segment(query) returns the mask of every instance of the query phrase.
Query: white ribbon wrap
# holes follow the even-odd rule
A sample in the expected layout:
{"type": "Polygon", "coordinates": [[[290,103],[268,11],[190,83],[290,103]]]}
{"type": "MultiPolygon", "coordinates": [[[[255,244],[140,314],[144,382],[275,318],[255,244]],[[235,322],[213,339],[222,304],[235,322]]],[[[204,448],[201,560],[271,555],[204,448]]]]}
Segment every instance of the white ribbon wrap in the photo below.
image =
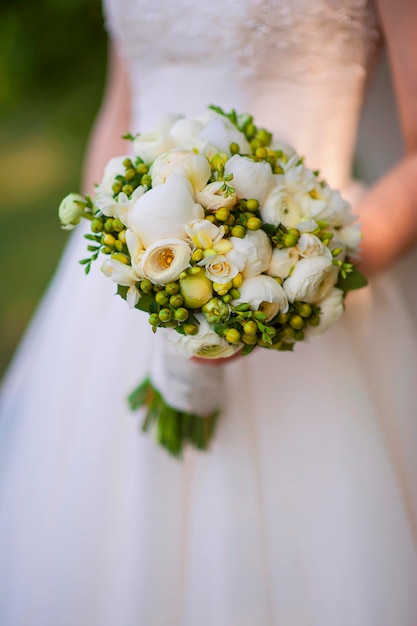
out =
{"type": "Polygon", "coordinates": [[[154,339],[154,348],[150,370],[150,378],[152,383],[163,396],[167,404],[177,410],[195,414],[204,417],[221,408],[225,393],[223,375],[223,367],[199,363],[191,359],[185,359],[159,329],[154,339]]]}

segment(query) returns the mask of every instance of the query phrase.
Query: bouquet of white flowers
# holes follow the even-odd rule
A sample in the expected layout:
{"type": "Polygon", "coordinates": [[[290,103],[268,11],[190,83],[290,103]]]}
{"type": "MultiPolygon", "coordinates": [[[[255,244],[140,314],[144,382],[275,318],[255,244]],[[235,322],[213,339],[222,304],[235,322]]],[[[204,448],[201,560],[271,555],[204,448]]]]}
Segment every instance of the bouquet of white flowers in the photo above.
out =
{"type": "Polygon", "coordinates": [[[72,229],[83,217],[91,221],[91,234],[86,235],[90,257],[80,261],[88,274],[92,262],[103,254],[102,272],[117,284],[117,292],[131,307],[147,312],[153,330],[168,329],[151,377],[130,395],[131,408],[146,405],[145,431],[155,424],[159,442],[178,456],[186,442],[205,449],[211,439],[219,406],[213,406],[213,391],[220,385],[219,368],[212,368],[181,358],[196,356],[208,359],[248,354],[255,349],[293,350],[295,343],[327,330],[341,316],[345,293],[367,283],[348,258],[355,258],[361,235],[348,203],[315,172],[305,166],[301,157],[288,146],[275,144],[269,131],[255,126],[252,116],[226,112],[213,105],[203,117],[193,119],[169,115],[154,131],[125,138],[131,141],[132,155],[111,158],[93,199],[70,193],[60,204],[59,215],[63,228],[72,229]]]}

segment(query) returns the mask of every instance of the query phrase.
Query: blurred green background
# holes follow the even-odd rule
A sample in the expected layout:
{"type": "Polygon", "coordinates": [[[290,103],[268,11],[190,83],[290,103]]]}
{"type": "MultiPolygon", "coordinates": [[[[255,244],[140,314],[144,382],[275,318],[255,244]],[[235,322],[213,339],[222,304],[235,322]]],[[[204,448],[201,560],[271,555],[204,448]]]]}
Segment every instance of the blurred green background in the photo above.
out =
{"type": "Polygon", "coordinates": [[[68,234],[60,230],[57,218],[57,207],[62,197],[72,190],[79,190],[83,155],[91,126],[100,103],[105,73],[107,46],[100,0],[34,0],[2,1],[0,8],[0,206],[2,244],[0,248],[1,286],[0,323],[0,376],[52,273],[68,234]]]}

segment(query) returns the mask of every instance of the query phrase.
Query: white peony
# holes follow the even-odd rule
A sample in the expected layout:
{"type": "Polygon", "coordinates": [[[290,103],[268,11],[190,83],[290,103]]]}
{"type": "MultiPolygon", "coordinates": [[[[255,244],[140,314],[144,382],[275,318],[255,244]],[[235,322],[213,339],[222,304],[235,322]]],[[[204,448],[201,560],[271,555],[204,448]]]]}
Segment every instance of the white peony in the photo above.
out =
{"type": "Polygon", "coordinates": [[[231,237],[230,240],[233,245],[234,250],[244,254],[246,258],[246,262],[242,271],[243,278],[247,278],[258,275],[267,270],[269,265],[272,253],[272,247],[269,238],[263,230],[252,231],[247,230],[244,238],[231,237]]]}
{"type": "Polygon", "coordinates": [[[235,155],[227,161],[225,167],[225,175],[233,174],[233,178],[230,184],[235,190],[238,198],[255,199],[262,205],[269,194],[272,190],[275,184],[274,177],[270,164],[264,161],[255,162],[247,157],[243,157],[238,155],[235,155]]]}
{"type": "Polygon", "coordinates": [[[139,186],[133,192],[130,199],[128,197],[125,193],[120,192],[116,198],[109,194],[98,192],[94,198],[93,203],[105,216],[109,217],[118,218],[121,222],[127,226],[129,225],[129,214],[136,202],[145,192],[145,187],[139,186]]]}
{"type": "Polygon", "coordinates": [[[331,253],[328,247],[323,244],[319,238],[314,235],[310,233],[303,233],[300,237],[295,248],[301,257],[325,256],[330,259],[333,258],[331,253]]]}
{"type": "Polygon", "coordinates": [[[157,156],[170,150],[175,147],[174,142],[170,134],[170,130],[181,116],[170,114],[162,118],[157,126],[150,131],[139,135],[133,142],[133,147],[134,153],[142,159],[145,163],[149,164],[153,162],[157,156]]]}
{"type": "Polygon", "coordinates": [[[288,309],[288,302],[287,297],[283,289],[272,277],[263,275],[257,276],[245,279],[239,289],[240,293],[240,297],[231,303],[235,306],[246,302],[253,311],[260,309],[267,314],[267,321],[271,320],[279,311],[286,312],[288,309]]]}
{"type": "Polygon", "coordinates": [[[295,247],[281,249],[275,248],[272,253],[267,273],[269,276],[282,278],[283,279],[287,278],[295,266],[299,258],[299,255],[295,247]]]}
{"type": "Polygon", "coordinates": [[[317,304],[320,306],[320,324],[317,326],[309,326],[307,332],[308,336],[318,335],[323,333],[335,323],[341,316],[344,310],[344,306],[343,291],[335,287],[326,295],[326,297],[317,304]]]}
{"type": "Polygon", "coordinates": [[[316,303],[324,297],[335,283],[337,279],[337,270],[330,259],[326,256],[315,256],[301,259],[296,265],[290,277],[286,279],[283,286],[286,294],[290,302],[299,301],[303,301],[311,303],[316,303]]]}
{"type": "Polygon", "coordinates": [[[141,264],[143,275],[155,284],[164,285],[169,282],[178,280],[182,272],[190,265],[191,253],[190,246],[181,239],[173,238],[167,238],[155,242],[148,247],[144,253],[141,260],[141,264]]]}
{"type": "Polygon", "coordinates": [[[201,191],[205,186],[211,175],[211,170],[210,165],[207,159],[204,155],[197,155],[193,152],[178,149],[174,149],[157,157],[154,162],[150,171],[153,187],[164,184],[169,176],[174,173],[185,178],[190,181],[195,192],[201,191]]]}
{"type": "Polygon", "coordinates": [[[140,238],[145,248],[158,240],[168,237],[185,238],[185,226],[195,220],[204,218],[204,209],[194,201],[191,183],[185,179],[174,174],[169,177],[166,183],[150,190],[139,199],[131,210],[129,217],[129,226],[140,238]]]}
{"type": "Polygon", "coordinates": [[[170,342],[174,344],[180,353],[187,358],[196,357],[211,359],[230,357],[241,349],[241,345],[232,345],[218,335],[212,328],[201,313],[196,313],[196,317],[199,323],[199,329],[197,335],[183,335],[173,331],[170,332],[166,335],[170,342]]]}
{"type": "Polygon", "coordinates": [[[206,210],[215,211],[222,207],[231,208],[235,205],[237,200],[235,195],[231,195],[226,198],[224,196],[224,192],[220,191],[220,190],[223,185],[223,181],[215,181],[207,185],[198,192],[196,194],[196,199],[206,210]]]}
{"type": "Polygon", "coordinates": [[[244,134],[236,128],[234,124],[227,118],[214,112],[211,112],[210,119],[199,133],[199,138],[208,144],[213,145],[218,149],[216,150],[230,155],[230,144],[234,143],[238,144],[241,152],[246,153],[250,153],[250,147],[244,134]]]}

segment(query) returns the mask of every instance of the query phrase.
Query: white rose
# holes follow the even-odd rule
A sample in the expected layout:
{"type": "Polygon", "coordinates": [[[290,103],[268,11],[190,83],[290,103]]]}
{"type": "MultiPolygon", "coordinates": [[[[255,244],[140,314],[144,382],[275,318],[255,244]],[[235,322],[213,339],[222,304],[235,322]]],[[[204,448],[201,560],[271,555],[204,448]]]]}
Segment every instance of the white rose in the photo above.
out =
{"type": "Polygon", "coordinates": [[[182,272],[190,265],[191,251],[190,246],[181,239],[173,238],[167,238],[155,242],[148,247],[144,253],[141,261],[143,276],[149,279],[155,284],[163,285],[169,282],[178,280],[182,272]]]}
{"type": "Polygon", "coordinates": [[[84,199],[78,194],[74,193],[70,193],[60,203],[58,210],[58,215],[63,229],[70,230],[81,221],[81,218],[84,212],[84,199]]]}
{"type": "Polygon", "coordinates": [[[300,237],[297,243],[296,248],[300,256],[304,257],[323,256],[332,259],[332,255],[328,247],[323,245],[320,239],[314,235],[310,233],[303,233],[300,237]]]}
{"type": "Polygon", "coordinates": [[[317,326],[309,326],[307,332],[308,336],[318,335],[323,333],[339,319],[344,310],[344,306],[343,291],[335,287],[327,294],[327,296],[317,304],[320,306],[320,324],[317,326]]]}
{"type": "Polygon", "coordinates": [[[270,164],[264,161],[255,162],[247,157],[243,157],[238,155],[235,155],[227,161],[225,167],[225,175],[233,174],[233,178],[230,185],[236,190],[237,198],[256,199],[261,206],[273,188],[275,183],[274,178],[270,164]]]}
{"type": "Polygon", "coordinates": [[[291,276],[284,281],[284,289],[290,302],[299,301],[303,301],[311,303],[316,303],[326,295],[337,280],[337,269],[333,264],[331,259],[325,256],[317,256],[302,259],[297,263],[291,276]]]}
{"type": "Polygon", "coordinates": [[[212,328],[200,312],[195,315],[199,322],[199,332],[195,335],[183,335],[174,331],[170,332],[166,335],[170,342],[175,345],[180,353],[187,358],[195,356],[209,359],[222,358],[231,356],[241,349],[241,345],[232,345],[218,335],[212,328]]]}
{"type": "Polygon", "coordinates": [[[267,314],[267,321],[271,320],[279,311],[286,312],[289,306],[286,294],[282,288],[272,277],[263,275],[257,276],[245,279],[239,289],[240,293],[240,297],[231,303],[235,306],[246,302],[253,311],[260,309],[267,314]]]}
{"type": "Polygon", "coordinates": [[[272,247],[269,238],[263,230],[251,231],[247,230],[244,238],[231,237],[230,240],[235,250],[244,254],[246,258],[246,262],[242,272],[243,277],[247,278],[258,275],[267,270],[269,265],[272,253],[272,247]]]}
{"type": "Polygon", "coordinates": [[[250,147],[244,134],[236,128],[232,122],[223,116],[213,113],[212,119],[206,124],[199,134],[199,138],[204,141],[215,146],[218,151],[230,154],[230,144],[234,143],[238,144],[241,152],[246,153],[250,153],[250,147]]]}
{"type": "Polygon", "coordinates": [[[119,156],[111,158],[105,167],[102,179],[97,189],[97,193],[100,193],[113,195],[112,187],[116,180],[116,176],[120,175],[124,176],[126,169],[123,164],[123,161],[128,158],[131,158],[127,155],[123,156],[119,156]]]}
{"type": "Polygon", "coordinates": [[[224,192],[220,191],[220,190],[223,185],[223,181],[215,181],[207,185],[198,192],[196,194],[196,199],[206,210],[215,211],[222,207],[231,208],[235,205],[237,200],[235,195],[231,195],[226,198],[224,196],[224,192]]]}
{"type": "Polygon", "coordinates": [[[279,277],[283,279],[287,278],[299,259],[299,255],[297,251],[294,247],[286,248],[281,249],[275,248],[272,253],[269,266],[267,270],[267,275],[274,277],[279,277]]]}
{"type": "Polygon", "coordinates": [[[261,216],[264,222],[270,224],[277,226],[281,223],[288,229],[296,227],[301,220],[302,214],[301,206],[293,194],[289,193],[284,187],[280,186],[273,189],[267,198],[260,210],[261,216]]]}
{"type": "Polygon", "coordinates": [[[170,150],[175,147],[173,140],[170,135],[170,131],[174,124],[182,116],[170,114],[165,116],[158,125],[148,132],[140,134],[133,142],[133,149],[136,155],[140,157],[145,163],[149,164],[154,161],[157,156],[170,150]]]}
{"type": "Polygon", "coordinates": [[[150,190],[139,199],[131,210],[129,217],[129,226],[139,236],[145,247],[161,239],[168,237],[185,238],[185,226],[195,220],[204,218],[204,211],[202,207],[194,202],[192,186],[189,181],[174,174],[169,177],[166,183],[150,190]]]}

